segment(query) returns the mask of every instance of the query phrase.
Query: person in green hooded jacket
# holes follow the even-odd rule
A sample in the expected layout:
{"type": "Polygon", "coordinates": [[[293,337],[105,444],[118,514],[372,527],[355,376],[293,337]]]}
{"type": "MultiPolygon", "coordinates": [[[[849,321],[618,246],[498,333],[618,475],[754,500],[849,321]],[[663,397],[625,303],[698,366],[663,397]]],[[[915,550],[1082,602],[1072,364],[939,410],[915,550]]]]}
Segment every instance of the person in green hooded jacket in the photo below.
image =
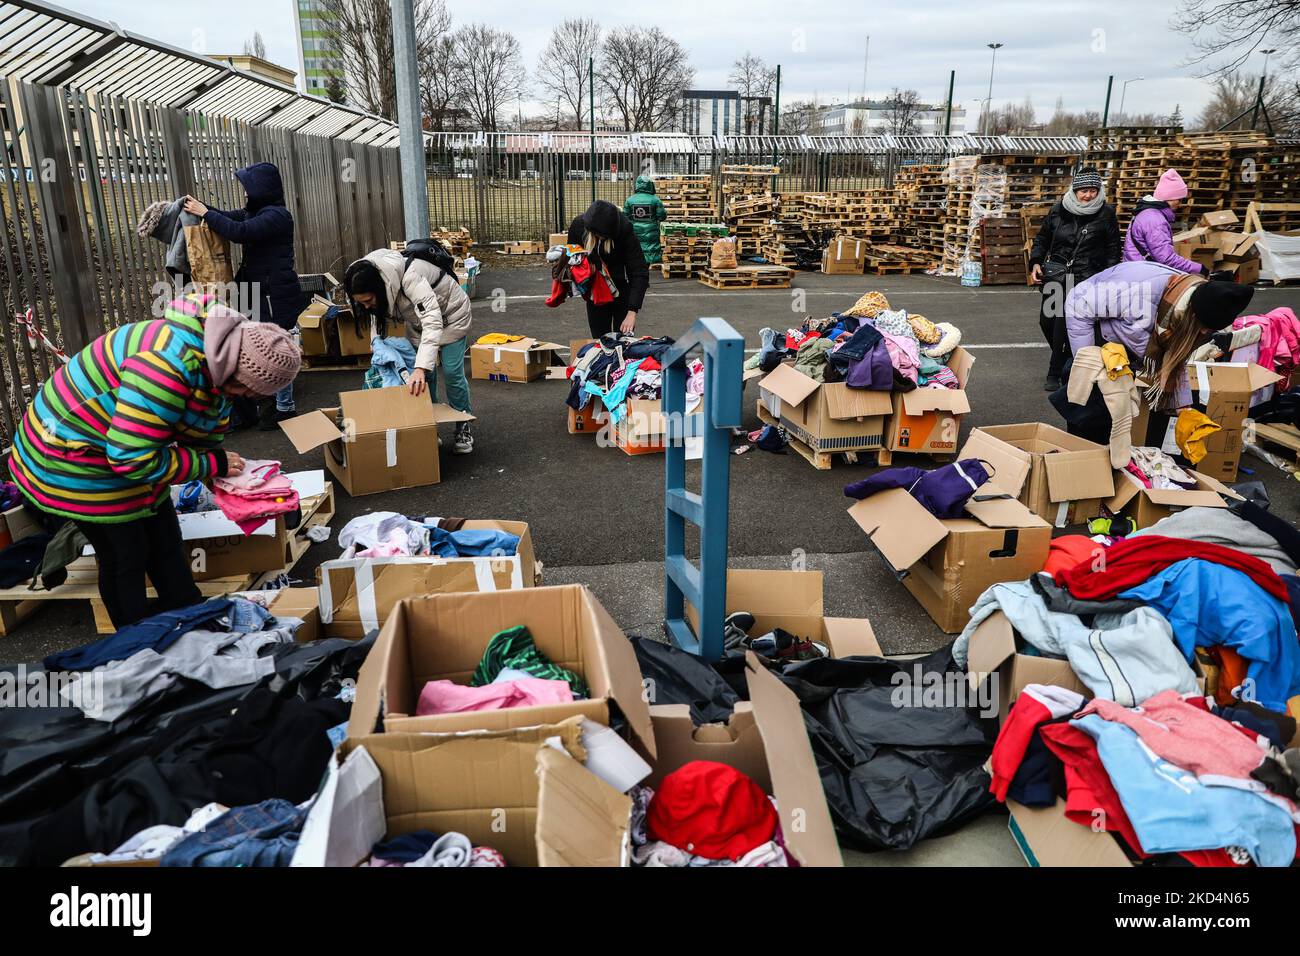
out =
{"type": "Polygon", "coordinates": [[[667,212],[662,202],[656,194],[654,180],[647,176],[638,176],[634,185],[636,190],[625,202],[624,213],[631,221],[647,264],[660,263],[662,256],[659,224],[667,218],[667,212]]]}

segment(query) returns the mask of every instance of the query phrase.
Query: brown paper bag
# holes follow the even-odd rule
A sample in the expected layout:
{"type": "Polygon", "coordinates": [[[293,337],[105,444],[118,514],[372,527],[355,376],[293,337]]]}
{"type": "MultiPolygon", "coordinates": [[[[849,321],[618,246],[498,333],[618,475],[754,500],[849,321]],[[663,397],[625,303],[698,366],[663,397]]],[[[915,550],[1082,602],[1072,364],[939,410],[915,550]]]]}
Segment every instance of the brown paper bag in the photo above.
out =
{"type": "Polygon", "coordinates": [[[716,240],[711,246],[710,265],[711,269],[737,269],[737,262],[735,242],[734,238],[727,237],[716,240]]]}
{"type": "Polygon", "coordinates": [[[185,226],[184,230],[192,282],[197,285],[230,284],[235,281],[227,242],[204,223],[193,226],[185,226]]]}

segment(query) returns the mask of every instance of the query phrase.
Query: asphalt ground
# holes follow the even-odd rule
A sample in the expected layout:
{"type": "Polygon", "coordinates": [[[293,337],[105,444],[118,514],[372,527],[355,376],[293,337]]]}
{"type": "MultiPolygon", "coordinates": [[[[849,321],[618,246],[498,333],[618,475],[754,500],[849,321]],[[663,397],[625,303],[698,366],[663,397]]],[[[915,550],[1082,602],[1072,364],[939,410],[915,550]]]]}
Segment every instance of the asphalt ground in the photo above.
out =
{"type": "MultiPolygon", "coordinates": [[[[443,453],[441,484],[352,499],[340,491],[333,529],[370,510],[528,521],[547,583],[587,582],[626,630],[652,635],[662,617],[663,456],[632,457],[565,430],[566,382],[498,383],[471,380],[476,449],[469,457],[443,453]]],[[[1061,424],[1041,387],[1048,357],[1037,327],[1038,292],[1022,287],[963,288],[953,279],[925,276],[862,277],[796,273],[792,290],[718,291],[689,279],[665,280],[655,274],[637,329],[643,334],[679,336],[701,316],[722,316],[756,349],[763,326],[782,328],[847,307],[864,291],[878,288],[895,306],[958,325],[975,360],[968,387],[972,408],[962,433],[977,425],[1041,421],[1061,424]]],[[[841,486],[870,472],[867,464],[816,471],[798,454],[775,455],[755,449],[732,457],[729,550],[733,566],[789,567],[797,558],[826,573],[826,613],[870,618],[886,653],[921,652],[948,641],[868,546],[865,537],[847,513],[841,486]]],[[[491,331],[514,332],[563,343],[588,336],[581,302],[546,309],[550,273],[539,257],[529,257],[535,266],[493,269],[481,276],[471,337],[491,331]]],[[[0,639],[0,661],[36,660],[55,649],[83,644],[95,636],[86,602],[50,602],[11,637],[0,639]]],[[[231,436],[227,446],[248,457],[281,459],[290,470],[324,468],[321,450],[300,457],[282,433],[250,430],[231,436]]],[[[299,411],[335,404],[337,392],[361,387],[361,372],[304,372],[296,385],[299,411]]],[[[1300,487],[1280,471],[1248,456],[1243,463],[1268,485],[1276,512],[1294,522],[1300,515],[1300,487]]],[[[294,578],[313,584],[316,565],[339,554],[335,540],[312,546],[293,571],[294,578]]],[[[1258,289],[1253,311],[1300,304],[1300,289],[1258,289]]],[[[756,428],[757,387],[751,382],[744,396],[746,423],[756,428]]],[[[690,464],[687,482],[698,477],[698,464],[690,464]]]]}

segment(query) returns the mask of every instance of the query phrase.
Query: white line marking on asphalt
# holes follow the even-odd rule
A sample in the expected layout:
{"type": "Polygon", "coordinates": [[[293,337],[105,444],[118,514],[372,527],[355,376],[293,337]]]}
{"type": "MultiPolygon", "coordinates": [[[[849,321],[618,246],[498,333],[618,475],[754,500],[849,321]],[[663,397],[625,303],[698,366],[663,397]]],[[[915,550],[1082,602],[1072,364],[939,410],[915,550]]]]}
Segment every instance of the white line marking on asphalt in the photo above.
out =
{"type": "MultiPolygon", "coordinates": [[[[974,344],[962,343],[961,347],[967,349],[1029,349],[1048,348],[1048,344],[1041,342],[1022,342],[1018,343],[990,343],[974,344]]],[[[749,348],[745,350],[746,354],[759,352],[760,348],[749,348]]]]}

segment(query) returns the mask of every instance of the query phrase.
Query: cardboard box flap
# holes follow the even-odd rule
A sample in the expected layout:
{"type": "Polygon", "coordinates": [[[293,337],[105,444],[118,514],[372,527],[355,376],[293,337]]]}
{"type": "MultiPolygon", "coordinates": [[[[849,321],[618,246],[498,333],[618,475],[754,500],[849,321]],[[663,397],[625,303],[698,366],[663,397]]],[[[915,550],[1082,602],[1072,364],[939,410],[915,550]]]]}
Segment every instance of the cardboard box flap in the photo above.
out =
{"type": "Polygon", "coordinates": [[[443,424],[472,421],[476,420],[476,416],[455,409],[446,404],[438,403],[431,406],[433,420],[438,424],[443,424]]]}
{"type": "Polygon", "coordinates": [[[858,619],[826,617],[824,621],[825,632],[834,657],[868,656],[879,657],[884,655],[868,619],[858,619]]]}
{"type": "Polygon", "coordinates": [[[1045,454],[1043,458],[1047,476],[1049,499],[1054,503],[1112,497],[1115,492],[1114,471],[1110,463],[1109,454],[1100,455],[1092,452],[1059,452],[1045,454]]]}
{"type": "Polygon", "coordinates": [[[1211,228],[1223,228],[1237,224],[1239,220],[1232,210],[1215,210],[1203,214],[1200,218],[1198,225],[1211,228]]]}
{"type": "Polygon", "coordinates": [[[396,428],[435,424],[434,406],[427,395],[413,396],[404,385],[378,389],[367,389],[340,393],[340,404],[345,422],[350,422],[357,433],[364,433],[396,428]]]}
{"type": "Polygon", "coordinates": [[[1217,492],[1208,490],[1158,489],[1146,489],[1147,498],[1154,504],[1170,507],[1213,507],[1222,508],[1227,506],[1217,492]]]}
{"type": "Polygon", "coordinates": [[[1229,233],[1224,235],[1221,245],[1221,250],[1225,256],[1247,257],[1251,254],[1259,239],[1253,234],[1247,234],[1229,233]]]}
{"type": "Polygon", "coordinates": [[[823,613],[824,575],[819,571],[794,572],[787,570],[731,569],[727,572],[727,605],[728,610],[743,609],[757,616],[804,615],[820,617],[823,613]]]}
{"type": "Polygon", "coordinates": [[[932,411],[945,412],[953,414],[966,414],[971,410],[965,391],[943,388],[918,388],[902,394],[902,401],[906,414],[913,417],[918,417],[932,411]]]}
{"type": "Polygon", "coordinates": [[[933,547],[947,536],[949,530],[906,491],[902,489],[888,489],[857,502],[848,509],[850,514],[893,568],[897,571],[904,571],[921,559],[933,547]]]}
{"type": "Polygon", "coordinates": [[[748,651],[746,655],[746,676],[753,711],[768,758],[772,787],[787,845],[804,866],[843,866],[842,859],[798,699],[748,651]]]}
{"type": "Polygon", "coordinates": [[[1002,664],[1016,653],[1015,633],[1010,621],[999,609],[983,620],[970,635],[967,648],[967,670],[973,687],[983,680],[984,676],[995,672],[1002,664]]]}
{"type": "Polygon", "coordinates": [[[1198,481],[1201,486],[1206,489],[1237,500],[1244,500],[1241,495],[1211,476],[1195,471],[1190,472],[1198,481]]]}
{"type": "Polygon", "coordinates": [[[280,426],[298,453],[304,454],[318,447],[343,438],[344,434],[336,427],[331,410],[317,410],[280,422],[280,426]]]}
{"type": "Polygon", "coordinates": [[[301,312],[298,318],[299,328],[312,330],[320,328],[326,313],[330,307],[330,303],[315,297],[312,302],[301,312]]]}
{"type": "Polygon", "coordinates": [[[1281,376],[1253,362],[1191,362],[1189,372],[1189,382],[1195,393],[1195,398],[1203,404],[1207,404],[1214,393],[1245,396],[1282,380],[1281,376]]]}
{"type": "Polygon", "coordinates": [[[645,698],[639,663],[632,645],[622,630],[592,593],[584,586],[578,586],[588,599],[583,602],[593,627],[594,637],[603,649],[610,678],[609,696],[616,702],[647,754],[653,759],[657,754],[648,702],[645,698]]]}
{"type": "Polygon", "coordinates": [[[1019,496],[1031,471],[1032,459],[1030,453],[998,438],[977,427],[970,434],[957,456],[958,460],[976,458],[991,464],[993,473],[989,479],[990,483],[1015,496],[1019,496]]]}
{"type": "Polygon", "coordinates": [[[571,757],[548,746],[542,746],[537,753],[537,773],[539,780],[537,821],[535,835],[539,867],[621,867],[629,865],[631,799],[605,783],[571,757]]]}
{"type": "Polygon", "coordinates": [[[987,483],[966,503],[966,512],[989,528],[1029,528],[1048,527],[1047,523],[1015,498],[999,497],[981,501],[977,499],[985,495],[1003,493],[1002,489],[987,483]]]}
{"type": "Polygon", "coordinates": [[[1116,491],[1113,497],[1106,503],[1106,507],[1112,512],[1117,514],[1135,498],[1144,489],[1126,472],[1117,472],[1115,480],[1116,491]]]}
{"type": "Polygon", "coordinates": [[[889,415],[892,410],[891,392],[850,388],[841,384],[823,385],[823,392],[828,413],[832,419],[842,420],[889,415]]]}
{"type": "Polygon", "coordinates": [[[760,381],[760,387],[774,395],[784,404],[794,407],[801,405],[822,384],[796,370],[792,365],[782,363],[775,368],[760,381]]]}

